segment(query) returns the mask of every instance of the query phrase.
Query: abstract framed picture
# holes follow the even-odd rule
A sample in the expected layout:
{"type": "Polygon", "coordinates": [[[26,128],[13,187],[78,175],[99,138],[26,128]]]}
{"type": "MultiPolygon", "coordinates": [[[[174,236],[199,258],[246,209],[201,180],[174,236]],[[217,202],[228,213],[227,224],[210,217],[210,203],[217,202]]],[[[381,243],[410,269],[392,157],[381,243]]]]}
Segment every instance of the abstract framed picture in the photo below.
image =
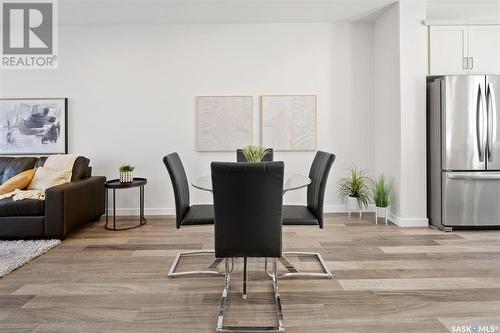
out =
{"type": "Polygon", "coordinates": [[[277,151],[305,151],[316,150],[317,146],[317,110],[316,95],[266,95],[261,97],[261,127],[262,145],[265,147],[270,147],[277,151]]]}
{"type": "Polygon", "coordinates": [[[233,151],[244,146],[252,144],[253,121],[252,118],[252,96],[197,96],[197,144],[199,152],[233,151]]]}
{"type": "Polygon", "coordinates": [[[67,135],[68,137],[67,124],[67,98],[34,98],[22,99],[0,99],[0,155],[38,155],[63,154],[68,152],[67,135]]]}

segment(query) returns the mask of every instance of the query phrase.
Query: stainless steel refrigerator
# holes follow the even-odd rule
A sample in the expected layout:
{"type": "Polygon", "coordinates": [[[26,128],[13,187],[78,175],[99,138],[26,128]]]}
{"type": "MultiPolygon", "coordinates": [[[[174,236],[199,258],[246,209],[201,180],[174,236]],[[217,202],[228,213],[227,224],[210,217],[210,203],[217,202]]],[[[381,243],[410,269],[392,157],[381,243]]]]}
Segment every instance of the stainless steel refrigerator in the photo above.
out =
{"type": "Polygon", "coordinates": [[[500,226],[500,76],[446,76],[429,79],[427,85],[427,138],[428,216],[432,225],[444,230],[450,230],[454,227],[500,226]]]}

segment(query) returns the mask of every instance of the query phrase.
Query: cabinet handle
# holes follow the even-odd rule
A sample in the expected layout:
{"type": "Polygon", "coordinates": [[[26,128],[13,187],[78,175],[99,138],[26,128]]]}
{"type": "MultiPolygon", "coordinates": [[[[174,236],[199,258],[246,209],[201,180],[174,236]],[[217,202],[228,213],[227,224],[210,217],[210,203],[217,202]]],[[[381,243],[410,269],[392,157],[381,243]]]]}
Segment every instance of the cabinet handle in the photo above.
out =
{"type": "Polygon", "coordinates": [[[473,57],[468,58],[470,59],[470,62],[469,69],[473,69],[474,68],[474,64],[473,57]]]}
{"type": "Polygon", "coordinates": [[[463,59],[463,69],[468,69],[468,59],[469,58],[465,57],[463,59]]]}

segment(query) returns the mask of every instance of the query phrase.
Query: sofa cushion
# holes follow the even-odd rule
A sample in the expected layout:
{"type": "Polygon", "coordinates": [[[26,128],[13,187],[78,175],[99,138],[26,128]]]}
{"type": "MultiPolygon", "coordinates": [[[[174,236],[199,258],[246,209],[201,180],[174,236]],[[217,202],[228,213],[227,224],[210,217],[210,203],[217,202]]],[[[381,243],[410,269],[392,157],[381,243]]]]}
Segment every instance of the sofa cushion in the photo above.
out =
{"type": "Polygon", "coordinates": [[[88,178],[86,177],[87,173],[87,169],[89,168],[90,160],[84,157],[80,156],[75,160],[75,162],[72,170],[72,174],[71,181],[74,181],[79,180],[83,178],[88,178]]]}
{"type": "Polygon", "coordinates": [[[13,216],[39,216],[44,215],[44,200],[36,200],[28,199],[13,201],[12,198],[6,198],[0,200],[0,217],[13,216]]]}
{"type": "Polygon", "coordinates": [[[37,160],[37,157],[0,157],[0,184],[2,184],[9,179],[20,173],[29,169],[33,169],[37,160]]]}
{"type": "Polygon", "coordinates": [[[0,239],[8,239],[31,238],[42,237],[46,236],[45,233],[45,216],[12,216],[4,217],[0,216],[0,239]]]}
{"type": "MultiPolygon", "coordinates": [[[[78,156],[75,161],[73,166],[72,173],[71,181],[74,181],[89,177],[90,177],[90,173],[89,168],[90,161],[89,159],[82,156],[78,156]]],[[[44,166],[47,157],[40,157],[37,161],[35,167],[40,167],[44,166]]]]}
{"type": "Polygon", "coordinates": [[[44,167],[38,167],[36,171],[35,175],[31,182],[27,188],[29,190],[44,190],[51,187],[61,185],[69,182],[71,177],[71,170],[61,171],[54,170],[44,167]]]}
{"type": "Polygon", "coordinates": [[[9,179],[0,186],[0,195],[6,194],[11,192],[17,189],[24,190],[29,185],[35,174],[36,169],[31,169],[24,171],[9,179]]]}

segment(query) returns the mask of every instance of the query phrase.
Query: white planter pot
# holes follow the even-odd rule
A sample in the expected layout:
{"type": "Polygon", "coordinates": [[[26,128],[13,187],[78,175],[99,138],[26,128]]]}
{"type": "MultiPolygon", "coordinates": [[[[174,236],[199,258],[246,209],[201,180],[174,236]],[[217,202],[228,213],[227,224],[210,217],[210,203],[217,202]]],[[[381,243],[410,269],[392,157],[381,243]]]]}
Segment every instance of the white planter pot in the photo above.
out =
{"type": "Polygon", "coordinates": [[[359,203],[357,198],[355,197],[348,197],[347,200],[348,218],[352,217],[351,216],[351,212],[356,212],[356,210],[359,214],[359,219],[363,218],[362,217],[362,207],[359,203]]]}
{"type": "Polygon", "coordinates": [[[379,218],[383,217],[385,221],[386,226],[387,224],[387,213],[388,207],[380,207],[376,206],[375,209],[375,221],[377,225],[378,223],[378,218],[379,218]]]}
{"type": "Polygon", "coordinates": [[[120,172],[120,182],[123,183],[131,183],[133,180],[133,172],[129,171],[127,172],[120,172]]]}

